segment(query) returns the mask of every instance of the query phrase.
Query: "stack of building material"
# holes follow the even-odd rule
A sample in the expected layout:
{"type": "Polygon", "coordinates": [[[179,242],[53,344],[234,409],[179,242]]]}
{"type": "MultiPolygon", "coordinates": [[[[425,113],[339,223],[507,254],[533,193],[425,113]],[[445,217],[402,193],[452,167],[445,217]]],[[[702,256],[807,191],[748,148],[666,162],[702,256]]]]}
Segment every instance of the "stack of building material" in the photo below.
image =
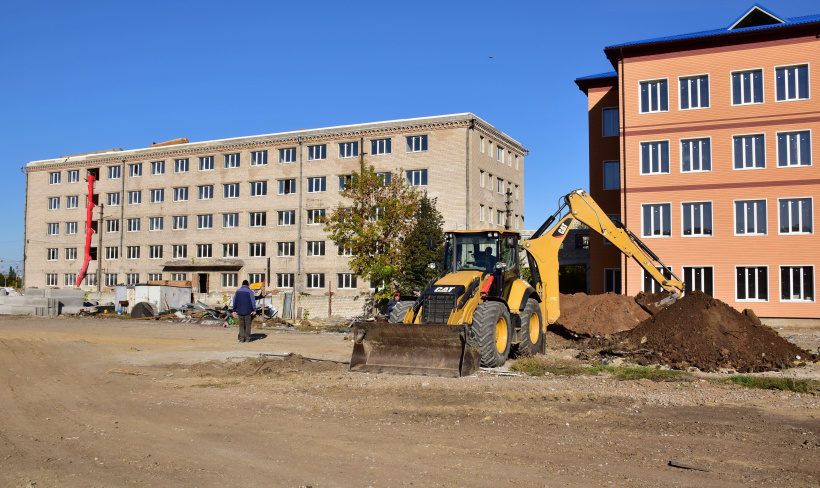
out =
{"type": "Polygon", "coordinates": [[[64,313],[76,313],[84,306],[84,294],[83,290],[67,289],[31,289],[26,289],[23,296],[5,296],[0,293],[0,314],[25,315],[48,316],[54,316],[64,313]]]}

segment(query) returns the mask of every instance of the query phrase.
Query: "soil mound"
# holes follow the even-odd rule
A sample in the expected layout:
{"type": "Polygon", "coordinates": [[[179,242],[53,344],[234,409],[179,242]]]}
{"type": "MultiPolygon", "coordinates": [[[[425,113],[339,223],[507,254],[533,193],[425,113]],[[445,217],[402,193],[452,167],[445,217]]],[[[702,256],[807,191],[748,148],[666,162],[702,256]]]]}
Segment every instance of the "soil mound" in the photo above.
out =
{"type": "Polygon", "coordinates": [[[576,336],[597,337],[629,330],[635,327],[651,316],[636,303],[634,297],[610,293],[595,295],[587,295],[583,293],[569,295],[560,294],[561,314],[556,323],[576,336]]]}
{"type": "Polygon", "coordinates": [[[678,370],[693,366],[701,370],[712,372],[724,368],[734,369],[740,372],[756,372],[776,370],[792,367],[806,360],[817,360],[818,357],[781,338],[775,331],[765,326],[757,325],[749,315],[741,313],[723,302],[698,291],[692,291],[664,310],[642,322],[635,328],[617,335],[613,339],[629,350],[629,354],[640,364],[666,364],[678,370]]]}

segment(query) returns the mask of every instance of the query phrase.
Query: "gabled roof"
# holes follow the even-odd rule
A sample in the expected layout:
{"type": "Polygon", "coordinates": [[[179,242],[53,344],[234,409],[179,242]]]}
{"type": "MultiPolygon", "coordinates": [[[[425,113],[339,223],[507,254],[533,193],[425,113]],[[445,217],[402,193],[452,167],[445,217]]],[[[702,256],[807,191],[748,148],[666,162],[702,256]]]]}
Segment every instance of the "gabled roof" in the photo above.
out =
{"type": "Polygon", "coordinates": [[[754,4],[747,12],[740,17],[731,25],[726,30],[731,30],[739,28],[753,27],[765,25],[781,24],[787,22],[785,20],[758,4],[754,4]]]}

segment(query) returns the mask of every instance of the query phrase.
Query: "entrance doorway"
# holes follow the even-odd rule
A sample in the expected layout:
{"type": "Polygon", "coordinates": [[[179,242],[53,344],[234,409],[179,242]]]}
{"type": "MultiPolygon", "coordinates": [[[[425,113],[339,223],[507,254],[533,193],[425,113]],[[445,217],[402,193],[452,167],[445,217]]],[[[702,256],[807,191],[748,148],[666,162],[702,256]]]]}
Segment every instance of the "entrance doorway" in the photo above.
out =
{"type": "Polygon", "coordinates": [[[208,293],[208,277],[209,277],[208,273],[197,273],[197,283],[198,293],[208,293]]]}

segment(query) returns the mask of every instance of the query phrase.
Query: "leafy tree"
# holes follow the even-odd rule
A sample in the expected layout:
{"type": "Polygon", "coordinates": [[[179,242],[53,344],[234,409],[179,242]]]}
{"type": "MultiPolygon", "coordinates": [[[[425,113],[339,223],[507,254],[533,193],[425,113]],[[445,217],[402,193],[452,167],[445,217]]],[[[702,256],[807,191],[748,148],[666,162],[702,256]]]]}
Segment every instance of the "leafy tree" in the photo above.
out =
{"type": "MultiPolygon", "coordinates": [[[[325,220],[324,229],[335,245],[349,249],[352,255],[348,265],[357,276],[373,282],[395,283],[401,266],[401,245],[412,228],[420,197],[415,187],[406,184],[401,173],[376,173],[373,167],[364,165],[364,160],[360,157],[360,170],[352,175],[341,194],[345,200],[337,206],[325,220]]],[[[383,298],[389,295],[389,290],[385,288],[377,293],[376,298],[383,298]]]]}
{"type": "Polygon", "coordinates": [[[413,227],[403,242],[401,257],[402,267],[399,281],[400,287],[405,294],[409,294],[413,287],[423,288],[429,280],[437,276],[437,271],[428,267],[429,263],[433,262],[440,263],[442,259],[444,243],[443,218],[440,212],[436,208],[437,199],[432,199],[425,193],[420,200],[413,227]],[[435,246],[432,250],[428,249],[427,242],[432,237],[435,246]]]}

